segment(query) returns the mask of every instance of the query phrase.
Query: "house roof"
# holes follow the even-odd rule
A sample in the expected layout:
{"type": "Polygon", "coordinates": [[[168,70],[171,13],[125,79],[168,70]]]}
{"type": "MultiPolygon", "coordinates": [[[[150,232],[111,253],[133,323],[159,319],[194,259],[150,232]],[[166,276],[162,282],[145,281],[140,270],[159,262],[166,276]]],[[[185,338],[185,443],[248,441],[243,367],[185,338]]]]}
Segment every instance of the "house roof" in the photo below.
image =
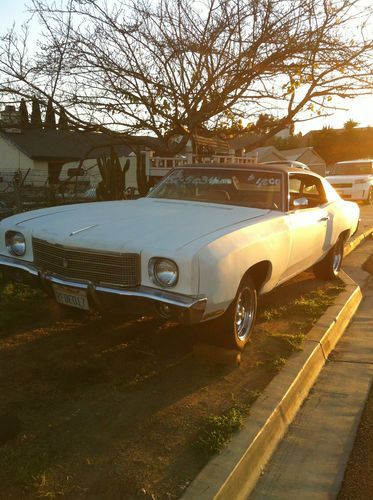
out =
{"type": "Polygon", "coordinates": [[[304,147],[302,148],[298,148],[287,150],[282,150],[281,152],[285,158],[292,160],[296,160],[306,152],[313,149],[312,147],[304,147]]]}
{"type": "MultiPolygon", "coordinates": [[[[129,145],[125,144],[121,141],[120,137],[102,133],[82,131],[61,131],[53,129],[40,129],[34,128],[16,129],[13,128],[9,129],[0,129],[0,135],[10,142],[30,158],[49,161],[61,161],[65,162],[78,160],[82,158],[95,158],[101,154],[109,154],[112,145],[119,156],[128,156],[133,150],[129,145]]],[[[199,145],[207,145],[224,151],[228,150],[228,145],[226,141],[215,137],[205,137],[198,135],[193,135],[192,140],[199,145]]],[[[134,146],[143,143],[157,151],[160,146],[160,142],[156,137],[144,136],[134,136],[134,146]]]]}
{"type": "Polygon", "coordinates": [[[293,160],[297,160],[302,161],[300,160],[303,155],[308,152],[312,152],[313,155],[319,159],[324,163],[325,163],[324,159],[317,153],[313,147],[305,147],[301,148],[297,148],[288,150],[281,150],[280,152],[286,159],[293,160]]]}
{"type": "Polygon", "coordinates": [[[0,135],[13,144],[26,155],[33,159],[52,161],[74,161],[85,157],[90,158],[97,157],[98,154],[109,153],[112,144],[116,152],[121,156],[128,156],[132,151],[130,147],[121,143],[119,138],[96,132],[70,131],[60,131],[52,129],[31,129],[13,130],[9,131],[1,131],[0,135]]]}
{"type": "Polygon", "coordinates": [[[250,151],[250,154],[254,154],[256,153],[258,157],[258,161],[262,161],[260,160],[264,158],[269,154],[271,154],[275,156],[279,159],[285,159],[281,151],[279,151],[276,147],[272,146],[265,146],[263,147],[259,147],[254,149],[250,151]]]}
{"type": "MultiPolygon", "coordinates": [[[[328,127],[326,128],[319,129],[315,129],[308,131],[305,135],[304,133],[303,138],[306,138],[311,136],[314,134],[324,133],[325,131],[329,131],[334,132],[340,134],[346,131],[346,127],[340,128],[336,128],[328,127]]],[[[358,131],[363,131],[370,130],[372,129],[371,125],[366,127],[353,127],[353,130],[358,131]]]]}
{"type": "Polygon", "coordinates": [[[280,151],[274,146],[262,146],[264,147],[259,147],[252,150],[249,152],[256,152],[261,153],[261,154],[270,152],[277,153],[281,156],[280,151]]]}

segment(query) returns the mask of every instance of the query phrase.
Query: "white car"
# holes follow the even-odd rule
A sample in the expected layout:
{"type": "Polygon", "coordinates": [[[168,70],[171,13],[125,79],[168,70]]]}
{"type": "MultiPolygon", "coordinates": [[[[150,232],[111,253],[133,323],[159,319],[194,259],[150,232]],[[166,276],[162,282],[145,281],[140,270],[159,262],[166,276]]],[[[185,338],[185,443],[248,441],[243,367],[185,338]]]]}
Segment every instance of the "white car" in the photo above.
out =
{"type": "Polygon", "coordinates": [[[331,174],[326,177],[331,184],[342,197],[347,199],[364,201],[366,203],[373,205],[373,159],[360,159],[362,160],[345,161],[337,162],[334,167],[331,174]]]}
{"type": "Polygon", "coordinates": [[[330,279],[337,275],[341,265],[344,243],[358,229],[359,207],[354,203],[342,200],[326,180],[316,174],[285,166],[226,165],[205,164],[185,166],[174,169],[143,199],[83,204],[49,208],[16,215],[0,223],[0,267],[10,279],[18,280],[27,275],[40,284],[61,304],[87,310],[91,308],[107,309],[115,304],[120,306],[123,312],[146,314],[149,309],[161,316],[181,322],[196,323],[213,320],[217,339],[229,346],[242,349],[250,337],[257,309],[257,296],[267,292],[313,265],[318,278],[330,279]]]}

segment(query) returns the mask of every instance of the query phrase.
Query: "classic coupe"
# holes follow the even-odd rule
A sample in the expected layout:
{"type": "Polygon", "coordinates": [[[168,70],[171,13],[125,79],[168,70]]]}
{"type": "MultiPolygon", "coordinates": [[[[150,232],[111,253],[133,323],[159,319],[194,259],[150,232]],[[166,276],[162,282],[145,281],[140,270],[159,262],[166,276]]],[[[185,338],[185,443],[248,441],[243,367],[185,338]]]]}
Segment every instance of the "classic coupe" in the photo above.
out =
{"type": "Polygon", "coordinates": [[[124,313],[144,315],[151,311],[161,317],[178,322],[197,323],[211,321],[217,340],[233,348],[243,349],[250,337],[257,310],[257,298],[312,266],[317,278],[334,279],[340,270],[344,244],[358,230],[359,208],[355,203],[343,200],[325,179],[311,172],[282,165],[249,165],[193,164],[174,169],[145,197],[136,200],[105,202],[54,207],[18,214],[0,222],[0,268],[7,279],[28,281],[42,286],[59,304],[85,310],[96,308],[106,311],[118,305],[124,313]]]}

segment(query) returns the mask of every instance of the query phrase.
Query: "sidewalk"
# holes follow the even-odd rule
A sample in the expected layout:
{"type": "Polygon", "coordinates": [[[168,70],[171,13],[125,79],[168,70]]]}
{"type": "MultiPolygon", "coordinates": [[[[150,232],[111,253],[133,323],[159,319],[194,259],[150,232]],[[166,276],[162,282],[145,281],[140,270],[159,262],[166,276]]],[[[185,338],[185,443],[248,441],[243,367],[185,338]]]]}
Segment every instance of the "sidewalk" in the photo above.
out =
{"type": "Polygon", "coordinates": [[[343,268],[360,286],[363,292],[363,299],[357,312],[336,348],[331,354],[317,381],[265,470],[255,489],[250,496],[251,500],[268,499],[305,500],[328,499],[336,497],[340,488],[346,466],[354,441],[363,408],[370,388],[373,375],[373,277],[359,267],[373,252],[373,240],[368,240],[346,258],[343,268]]]}

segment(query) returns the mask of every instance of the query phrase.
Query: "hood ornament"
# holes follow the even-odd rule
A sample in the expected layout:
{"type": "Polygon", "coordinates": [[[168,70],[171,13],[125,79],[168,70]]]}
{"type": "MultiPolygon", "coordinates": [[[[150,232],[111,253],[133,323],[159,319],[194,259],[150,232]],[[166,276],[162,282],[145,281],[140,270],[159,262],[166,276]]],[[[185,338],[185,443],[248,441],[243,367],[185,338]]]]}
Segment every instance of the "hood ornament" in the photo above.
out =
{"type": "Polygon", "coordinates": [[[97,225],[99,224],[96,224],[92,225],[76,230],[72,232],[71,232],[69,236],[72,236],[87,230],[91,228],[99,226],[97,225]]]}

